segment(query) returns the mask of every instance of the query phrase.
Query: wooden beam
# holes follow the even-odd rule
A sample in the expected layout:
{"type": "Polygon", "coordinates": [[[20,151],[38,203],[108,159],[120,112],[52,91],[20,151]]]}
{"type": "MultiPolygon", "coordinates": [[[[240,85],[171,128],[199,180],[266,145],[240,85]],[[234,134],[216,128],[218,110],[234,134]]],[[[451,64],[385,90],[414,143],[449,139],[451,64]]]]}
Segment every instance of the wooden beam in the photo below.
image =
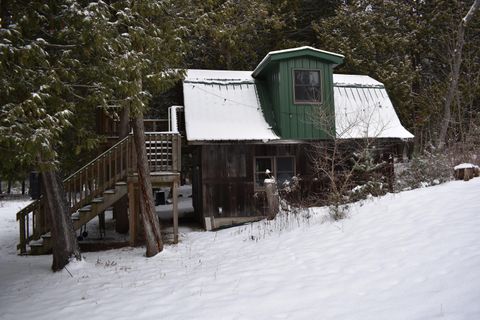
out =
{"type": "Polygon", "coordinates": [[[128,196],[129,218],[129,230],[130,234],[129,241],[131,246],[135,245],[136,234],[137,230],[136,225],[137,217],[138,213],[136,209],[135,198],[135,187],[133,182],[129,180],[128,185],[128,196]]]}
{"type": "Polygon", "coordinates": [[[178,189],[179,183],[177,178],[173,183],[172,197],[173,203],[173,231],[174,237],[173,241],[175,244],[178,243],[178,189]]]}

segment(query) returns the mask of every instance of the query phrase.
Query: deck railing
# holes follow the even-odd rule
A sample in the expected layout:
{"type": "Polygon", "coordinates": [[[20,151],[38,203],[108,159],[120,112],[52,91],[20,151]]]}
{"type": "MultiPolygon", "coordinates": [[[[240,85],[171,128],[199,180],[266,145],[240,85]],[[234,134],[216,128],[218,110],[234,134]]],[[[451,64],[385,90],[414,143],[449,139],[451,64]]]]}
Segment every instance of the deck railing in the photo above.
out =
{"type": "MultiPolygon", "coordinates": [[[[110,148],[82,167],[63,181],[67,199],[72,214],[89,203],[95,198],[101,195],[107,190],[113,188],[117,182],[125,180],[136,172],[136,156],[135,147],[132,135],[129,135],[116,143],[110,148]]],[[[181,138],[178,133],[164,132],[147,132],[145,136],[147,155],[149,166],[151,172],[181,172],[180,154],[181,146],[181,138]]],[[[50,231],[45,203],[41,197],[18,212],[16,217],[19,222],[20,242],[17,247],[22,254],[26,253],[27,245],[30,241],[39,239],[44,234],[50,231]]]]}

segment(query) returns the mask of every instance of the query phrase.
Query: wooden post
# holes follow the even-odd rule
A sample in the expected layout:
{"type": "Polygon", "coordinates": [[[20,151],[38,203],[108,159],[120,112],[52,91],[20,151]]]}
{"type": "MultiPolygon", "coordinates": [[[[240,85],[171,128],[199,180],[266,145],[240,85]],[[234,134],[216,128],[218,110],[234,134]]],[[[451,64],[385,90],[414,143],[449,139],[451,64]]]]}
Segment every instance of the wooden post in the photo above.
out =
{"type": "Polygon", "coordinates": [[[19,243],[20,249],[20,253],[22,254],[26,254],[27,250],[26,249],[26,241],[25,222],[25,217],[22,212],[22,215],[19,220],[20,241],[20,245],[19,243]]]}
{"type": "MultiPolygon", "coordinates": [[[[115,219],[115,228],[116,232],[121,233],[127,233],[129,228],[129,224],[127,208],[127,197],[123,197],[115,203],[113,207],[113,211],[115,219]]],[[[130,123],[129,114],[130,116],[128,105],[121,110],[120,116],[120,121],[118,129],[119,140],[128,136],[130,129],[130,123]]],[[[114,175],[118,175],[117,162],[117,157],[115,157],[115,170],[114,175]]],[[[123,157],[123,153],[118,156],[123,157]]],[[[120,171],[124,169],[121,167],[120,171]]]]}
{"type": "Polygon", "coordinates": [[[131,246],[134,246],[136,243],[135,238],[136,240],[136,235],[137,231],[136,224],[138,213],[135,202],[136,199],[135,194],[135,187],[133,182],[129,181],[128,184],[128,198],[129,220],[129,225],[130,237],[129,241],[131,246]]]}
{"type": "Polygon", "coordinates": [[[268,210],[267,217],[269,220],[274,219],[277,214],[279,210],[279,197],[275,179],[265,179],[264,181],[266,197],[267,198],[268,210]]]}
{"type": "Polygon", "coordinates": [[[178,188],[179,184],[178,182],[178,178],[175,178],[174,182],[173,183],[172,197],[173,203],[173,230],[174,238],[173,242],[178,244],[178,188]]]}

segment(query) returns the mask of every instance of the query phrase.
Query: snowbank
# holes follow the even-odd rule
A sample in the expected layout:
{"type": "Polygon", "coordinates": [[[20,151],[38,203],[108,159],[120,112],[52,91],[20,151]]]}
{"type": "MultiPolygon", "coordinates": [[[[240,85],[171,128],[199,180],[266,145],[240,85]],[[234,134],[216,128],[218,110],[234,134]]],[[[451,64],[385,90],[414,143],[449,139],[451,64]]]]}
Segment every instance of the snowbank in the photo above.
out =
{"type": "Polygon", "coordinates": [[[336,222],[327,221],[325,209],[319,208],[306,211],[299,216],[282,216],[278,219],[215,232],[196,232],[183,234],[180,245],[166,247],[164,252],[153,258],[144,258],[144,248],[130,248],[85,254],[85,261],[70,268],[73,278],[66,272],[52,274],[49,270],[51,257],[22,257],[15,255],[14,244],[17,240],[14,212],[18,206],[9,204],[0,210],[0,303],[0,319],[48,319],[57,318],[80,319],[226,319],[433,319],[480,319],[480,251],[480,202],[478,198],[480,179],[474,179],[467,183],[456,181],[437,186],[395,194],[353,205],[349,218],[336,222]]]}

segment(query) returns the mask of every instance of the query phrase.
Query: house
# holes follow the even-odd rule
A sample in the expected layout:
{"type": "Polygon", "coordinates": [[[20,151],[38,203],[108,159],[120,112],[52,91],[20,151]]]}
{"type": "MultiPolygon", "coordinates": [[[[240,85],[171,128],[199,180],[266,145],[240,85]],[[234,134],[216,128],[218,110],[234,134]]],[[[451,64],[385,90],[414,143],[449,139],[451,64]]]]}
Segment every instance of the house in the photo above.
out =
{"type": "MultiPolygon", "coordinates": [[[[271,174],[280,184],[298,175],[302,180],[302,192],[307,193],[315,187],[315,179],[309,156],[312,143],[328,143],[336,139],[348,141],[375,139],[388,156],[395,152],[392,147],[414,137],[401,124],[383,84],[367,76],[333,74],[333,69],[344,61],[342,55],[308,47],[269,52],[253,71],[199,70],[187,70],[182,84],[183,94],[183,106],[174,106],[169,109],[169,122],[159,119],[146,119],[146,144],[153,188],[171,187],[173,196],[173,223],[174,243],[178,238],[178,187],[182,177],[189,176],[192,182],[193,205],[196,219],[208,230],[259,219],[265,217],[266,205],[264,194],[264,180],[271,174]],[[178,122],[184,123],[185,130],[179,133],[178,122]]],[[[116,225],[122,221],[129,233],[129,244],[136,245],[141,237],[138,179],[133,141],[131,134],[121,138],[115,137],[116,122],[100,113],[97,120],[99,131],[108,134],[113,142],[107,150],[64,180],[64,184],[75,230],[79,230],[96,216],[103,220],[105,210],[116,205],[116,225]]],[[[46,253],[51,249],[50,229],[43,199],[38,199],[17,213],[20,233],[19,251],[23,253],[46,253]]]]}
{"type": "Polygon", "coordinates": [[[305,183],[313,179],[309,158],[308,149],[312,142],[339,139],[355,139],[374,138],[379,141],[400,141],[414,137],[401,125],[383,84],[367,76],[333,74],[333,69],[344,61],[342,55],[308,47],[301,47],[292,49],[269,52],[253,71],[195,70],[187,70],[183,85],[184,109],[186,138],[193,160],[193,197],[195,212],[207,230],[247,221],[257,220],[265,216],[265,199],[261,196],[267,169],[281,183],[298,174],[305,183]],[[324,111],[322,124],[317,123],[319,111],[324,111]]]}

